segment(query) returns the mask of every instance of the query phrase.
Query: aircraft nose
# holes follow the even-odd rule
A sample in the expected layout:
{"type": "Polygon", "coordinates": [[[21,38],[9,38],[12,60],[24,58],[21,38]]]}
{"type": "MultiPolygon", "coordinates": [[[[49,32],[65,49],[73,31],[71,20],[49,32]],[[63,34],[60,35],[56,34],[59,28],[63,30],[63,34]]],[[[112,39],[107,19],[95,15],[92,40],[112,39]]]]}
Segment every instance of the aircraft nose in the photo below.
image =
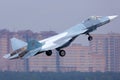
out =
{"type": "Polygon", "coordinates": [[[116,18],[117,17],[119,16],[117,15],[113,15],[115,16],[108,16],[109,19],[112,20],[116,18]]]}

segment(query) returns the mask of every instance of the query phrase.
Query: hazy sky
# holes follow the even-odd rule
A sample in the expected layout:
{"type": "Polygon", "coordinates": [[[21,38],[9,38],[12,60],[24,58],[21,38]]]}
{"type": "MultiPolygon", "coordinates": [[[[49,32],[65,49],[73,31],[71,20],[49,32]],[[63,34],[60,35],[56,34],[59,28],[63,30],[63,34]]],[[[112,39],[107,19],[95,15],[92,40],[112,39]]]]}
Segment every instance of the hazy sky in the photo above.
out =
{"type": "MultiPolygon", "coordinates": [[[[68,28],[77,24],[86,19],[90,16],[95,15],[103,16],[112,15],[120,15],[120,4],[120,0],[0,0],[0,29],[4,29],[3,28],[9,29],[13,31],[30,29],[36,32],[48,30],[53,30],[59,32],[61,32],[68,28]]],[[[109,24],[106,25],[102,27],[93,33],[107,33],[112,31],[113,32],[119,32],[120,30],[119,21],[120,23],[120,16],[118,18],[109,24]]]]}

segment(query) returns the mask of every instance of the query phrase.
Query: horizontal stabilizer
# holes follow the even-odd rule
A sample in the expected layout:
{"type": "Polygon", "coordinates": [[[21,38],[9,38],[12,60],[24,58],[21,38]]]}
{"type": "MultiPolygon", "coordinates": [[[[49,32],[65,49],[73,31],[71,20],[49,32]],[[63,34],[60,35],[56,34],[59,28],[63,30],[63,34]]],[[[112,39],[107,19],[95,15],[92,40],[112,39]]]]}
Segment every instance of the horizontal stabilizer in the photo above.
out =
{"type": "Polygon", "coordinates": [[[27,46],[27,43],[21,40],[14,38],[12,38],[11,41],[12,49],[15,50],[19,49],[23,47],[27,46]]]}
{"type": "Polygon", "coordinates": [[[43,45],[39,42],[35,40],[32,40],[28,42],[27,50],[29,51],[37,48],[43,45]]]}
{"type": "Polygon", "coordinates": [[[3,56],[3,58],[8,59],[10,56],[10,54],[7,54],[3,56]]]}
{"type": "Polygon", "coordinates": [[[11,59],[9,60],[14,59],[15,59],[19,57],[19,54],[14,54],[16,55],[11,56],[11,54],[7,54],[3,56],[3,58],[7,59],[11,59]]]}

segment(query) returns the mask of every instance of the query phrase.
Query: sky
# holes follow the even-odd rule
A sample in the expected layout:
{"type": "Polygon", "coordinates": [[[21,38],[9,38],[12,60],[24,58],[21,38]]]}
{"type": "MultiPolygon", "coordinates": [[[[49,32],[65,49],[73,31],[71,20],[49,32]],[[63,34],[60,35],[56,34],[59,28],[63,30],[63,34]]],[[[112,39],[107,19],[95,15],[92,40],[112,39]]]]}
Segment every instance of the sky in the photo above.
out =
{"type": "MultiPolygon", "coordinates": [[[[120,0],[0,0],[0,29],[8,29],[12,31],[25,30],[29,29],[35,32],[45,31],[49,31],[50,30],[55,31],[59,33],[77,24],[86,19],[90,16],[107,16],[116,15],[120,15],[120,5],[119,6],[120,0]]],[[[120,29],[119,23],[120,21],[120,16],[119,17],[110,23],[106,25],[101,27],[96,31],[93,33],[104,33],[115,32],[119,33],[120,29]]]]}

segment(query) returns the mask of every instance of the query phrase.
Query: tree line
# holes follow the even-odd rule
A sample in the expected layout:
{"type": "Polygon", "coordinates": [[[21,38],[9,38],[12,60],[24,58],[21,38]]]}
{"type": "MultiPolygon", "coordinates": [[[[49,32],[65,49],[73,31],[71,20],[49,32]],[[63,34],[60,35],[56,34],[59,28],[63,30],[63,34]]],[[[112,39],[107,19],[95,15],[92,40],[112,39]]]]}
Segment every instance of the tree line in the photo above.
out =
{"type": "Polygon", "coordinates": [[[4,72],[0,71],[0,80],[120,80],[120,72],[103,72],[105,73],[101,72],[14,72],[6,71],[4,72]]]}

